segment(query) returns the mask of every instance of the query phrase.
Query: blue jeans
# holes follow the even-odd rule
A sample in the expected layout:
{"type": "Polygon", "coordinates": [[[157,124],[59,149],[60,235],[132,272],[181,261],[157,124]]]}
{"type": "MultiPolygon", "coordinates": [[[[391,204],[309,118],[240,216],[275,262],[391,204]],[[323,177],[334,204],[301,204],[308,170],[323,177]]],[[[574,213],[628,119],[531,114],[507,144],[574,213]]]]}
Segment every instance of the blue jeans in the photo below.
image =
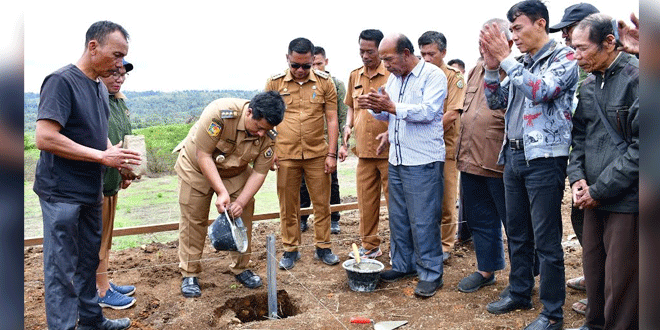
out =
{"type": "Polygon", "coordinates": [[[493,272],[505,268],[505,261],[502,234],[502,225],[505,221],[505,195],[503,179],[499,178],[488,177],[461,172],[461,187],[465,220],[472,232],[478,270],[486,272],[493,272]]]}
{"type": "Polygon", "coordinates": [[[99,253],[102,229],[102,204],[91,206],[87,205],[63,203],[53,203],[40,199],[43,216],[44,232],[43,248],[45,300],[48,329],[75,329],[78,318],[81,324],[93,325],[103,321],[103,316],[101,308],[98,304],[96,285],[96,272],[99,262],[99,253]]]}
{"type": "Polygon", "coordinates": [[[388,177],[389,195],[389,219],[392,256],[392,269],[399,272],[409,273],[416,271],[420,280],[432,282],[441,281],[443,272],[442,248],[440,230],[440,222],[442,210],[443,188],[443,162],[435,162],[417,166],[389,165],[388,177]]]}
{"type": "Polygon", "coordinates": [[[534,247],[539,259],[540,281],[539,298],[544,307],[542,314],[553,320],[563,319],[562,307],[565,299],[565,280],[563,250],[561,245],[562,227],[561,206],[565,185],[567,157],[538,158],[526,162],[523,150],[512,150],[506,146],[504,175],[507,231],[511,253],[511,270],[509,278],[511,297],[519,301],[531,301],[531,292],[534,285],[534,247]]]}

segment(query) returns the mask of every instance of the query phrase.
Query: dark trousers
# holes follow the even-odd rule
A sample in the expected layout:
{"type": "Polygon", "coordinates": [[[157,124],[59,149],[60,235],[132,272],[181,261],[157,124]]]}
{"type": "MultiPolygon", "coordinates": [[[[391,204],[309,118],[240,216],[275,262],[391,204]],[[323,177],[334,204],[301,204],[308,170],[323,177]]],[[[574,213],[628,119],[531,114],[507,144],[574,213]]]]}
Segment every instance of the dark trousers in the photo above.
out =
{"type": "Polygon", "coordinates": [[[488,272],[504,269],[505,261],[502,234],[502,225],[505,221],[505,204],[504,185],[502,179],[482,176],[461,172],[461,186],[465,219],[472,232],[478,270],[488,272]]]}
{"type": "MultiPolygon", "coordinates": [[[[341,203],[340,197],[337,170],[331,174],[331,184],[330,205],[335,205],[341,203]]],[[[306,183],[304,175],[300,187],[300,204],[301,208],[309,207],[311,204],[311,200],[307,188],[306,183]]],[[[336,222],[340,220],[340,215],[338,211],[331,213],[331,221],[336,222]]],[[[302,222],[306,222],[309,216],[310,215],[301,215],[300,218],[302,222]]]]}
{"type": "Polygon", "coordinates": [[[539,257],[540,282],[539,298],[544,307],[541,313],[550,319],[555,320],[563,319],[562,307],[565,300],[565,283],[563,249],[561,245],[562,231],[561,206],[565,185],[567,157],[537,158],[526,162],[523,150],[512,150],[506,145],[505,150],[505,165],[504,174],[507,233],[509,241],[511,264],[509,279],[511,296],[514,300],[531,302],[531,292],[534,286],[534,248],[539,257]]]}
{"type": "Polygon", "coordinates": [[[462,185],[459,185],[459,202],[458,219],[457,240],[461,242],[465,242],[472,238],[472,233],[470,228],[466,220],[465,215],[465,209],[463,199],[462,185]]]}
{"type": "Polygon", "coordinates": [[[583,234],[584,212],[584,210],[580,209],[572,204],[571,211],[571,221],[574,232],[580,244],[582,246],[583,234]]]}
{"type": "Polygon", "coordinates": [[[104,320],[101,308],[98,304],[96,285],[96,272],[99,262],[99,253],[102,229],[102,204],[91,206],[87,205],[63,203],[51,203],[40,199],[43,216],[44,232],[43,248],[45,300],[47,321],[49,329],[75,329],[77,319],[81,324],[90,325],[96,324],[104,320]]]}
{"type": "Polygon", "coordinates": [[[583,241],[583,266],[587,290],[588,306],[586,313],[586,325],[591,329],[637,329],[639,317],[639,268],[638,213],[617,213],[598,210],[585,210],[583,241]]]}

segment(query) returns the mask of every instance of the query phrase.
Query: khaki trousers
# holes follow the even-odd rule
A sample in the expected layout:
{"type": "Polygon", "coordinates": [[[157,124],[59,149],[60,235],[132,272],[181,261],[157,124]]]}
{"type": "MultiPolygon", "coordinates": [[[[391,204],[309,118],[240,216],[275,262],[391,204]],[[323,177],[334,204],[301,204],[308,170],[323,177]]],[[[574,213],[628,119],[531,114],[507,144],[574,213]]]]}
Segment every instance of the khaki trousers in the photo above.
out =
{"type": "Polygon", "coordinates": [[[458,226],[456,216],[456,207],[457,189],[458,173],[456,160],[446,159],[444,167],[444,188],[442,208],[441,235],[442,244],[443,248],[443,252],[449,252],[454,248],[455,238],[458,226]]]}
{"type": "Polygon", "coordinates": [[[325,165],[325,156],[310,159],[298,160],[280,160],[277,175],[277,190],[280,206],[281,230],[284,250],[288,252],[296,251],[301,241],[301,236],[299,220],[300,204],[300,188],[302,178],[304,174],[314,211],[314,240],[316,248],[330,248],[330,185],[331,179],[330,174],[324,173],[325,165]]]}
{"type": "Polygon", "coordinates": [[[116,212],[116,208],[118,199],[118,194],[110,196],[104,196],[102,210],[102,229],[101,244],[99,254],[99,260],[102,261],[107,259],[111,248],[112,240],[112,233],[114,226],[114,221],[116,212]]]}
{"type": "MultiPolygon", "coordinates": [[[[201,261],[207,233],[207,222],[214,192],[211,188],[205,192],[198,191],[179,177],[179,200],[181,216],[179,227],[179,256],[180,262],[179,267],[184,277],[198,277],[202,270],[201,261]]],[[[244,253],[230,252],[232,262],[229,267],[232,274],[238,274],[245,270],[250,262],[251,246],[252,220],[254,209],[254,198],[252,198],[245,207],[241,217],[247,230],[248,242],[248,250],[244,253]]],[[[232,203],[239,196],[248,178],[252,172],[252,168],[248,167],[244,172],[234,177],[222,180],[230,196],[232,203]]]]}
{"type": "Polygon", "coordinates": [[[358,158],[358,162],[356,170],[356,182],[358,202],[358,206],[360,214],[360,220],[359,229],[363,247],[367,250],[371,250],[379,247],[381,240],[378,236],[378,229],[380,208],[381,190],[389,204],[388,187],[388,159],[366,158],[358,158]]]}

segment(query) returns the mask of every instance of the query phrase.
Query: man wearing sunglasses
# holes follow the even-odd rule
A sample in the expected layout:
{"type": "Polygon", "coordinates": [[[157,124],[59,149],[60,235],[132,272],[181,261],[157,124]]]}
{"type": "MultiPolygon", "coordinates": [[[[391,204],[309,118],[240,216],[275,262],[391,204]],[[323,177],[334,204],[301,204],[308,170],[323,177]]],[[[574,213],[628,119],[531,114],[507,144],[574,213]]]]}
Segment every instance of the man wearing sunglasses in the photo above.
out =
{"type": "MultiPolygon", "coordinates": [[[[346,94],[346,89],[344,83],[333,75],[332,80],[335,85],[339,101],[337,106],[338,116],[338,127],[342,128],[346,119],[347,106],[342,101],[346,94]]],[[[315,46],[314,51],[314,55],[313,68],[329,74],[326,70],[326,66],[329,62],[324,48],[319,46],[315,46]]],[[[330,205],[341,204],[337,171],[331,173],[331,182],[330,205]]],[[[301,208],[310,206],[311,202],[309,194],[304,178],[303,177],[300,192],[301,208]]],[[[331,234],[340,234],[340,229],[339,221],[340,219],[340,213],[336,211],[331,214],[331,234]]],[[[308,228],[307,220],[310,215],[300,215],[300,227],[302,232],[305,232],[308,228]]]]}
{"type": "Polygon", "coordinates": [[[301,233],[299,219],[300,201],[299,188],[304,175],[311,198],[314,211],[314,240],[316,248],[315,258],[331,266],[339,263],[338,257],[331,252],[330,233],[330,174],[336,170],[338,132],[337,109],[337,94],[335,86],[329,74],[318,70],[312,70],[314,46],[311,41],[305,38],[298,38],[290,41],[286,57],[289,68],[282,73],[274,75],[267,80],[265,90],[279,92],[286,105],[286,111],[282,123],[277,126],[278,136],[275,146],[275,155],[272,169],[277,169],[277,189],[280,205],[282,239],[285,252],[279,264],[280,269],[292,269],[301,255],[298,250],[301,240],[301,233]],[[327,141],[324,133],[327,124],[327,141]]]}
{"type": "MultiPolygon", "coordinates": [[[[123,178],[116,168],[107,168],[104,175],[103,192],[103,205],[101,246],[99,254],[99,264],[96,275],[96,282],[100,306],[115,309],[125,309],[130,307],[136,302],[135,298],[131,297],[137,289],[131,285],[122,286],[116,285],[110,281],[107,273],[109,252],[112,242],[112,235],[119,190],[127,188],[133,182],[128,178],[123,178]]],[[[125,135],[132,134],[129,112],[125,102],[126,97],[120,91],[129,71],[133,70],[133,65],[123,59],[123,66],[108,77],[100,77],[107,88],[109,93],[110,114],[108,124],[108,137],[113,145],[123,141],[125,135]]]]}

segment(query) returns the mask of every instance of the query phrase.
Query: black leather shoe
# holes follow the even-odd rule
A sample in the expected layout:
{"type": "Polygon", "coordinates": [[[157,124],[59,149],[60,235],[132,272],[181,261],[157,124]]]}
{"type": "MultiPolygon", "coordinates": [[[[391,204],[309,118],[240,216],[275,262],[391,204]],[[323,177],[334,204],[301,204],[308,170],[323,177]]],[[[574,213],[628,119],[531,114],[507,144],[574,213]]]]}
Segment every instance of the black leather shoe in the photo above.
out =
{"type": "Polygon", "coordinates": [[[300,223],[300,228],[301,232],[306,232],[308,229],[308,225],[307,220],[302,220],[301,218],[300,223]]]}
{"type": "Polygon", "coordinates": [[[414,292],[417,296],[424,297],[430,297],[434,295],[438,289],[440,289],[443,285],[443,281],[444,280],[440,279],[439,280],[434,282],[424,281],[419,281],[414,291],[414,292]]]}
{"type": "Polygon", "coordinates": [[[320,260],[324,263],[328,265],[334,265],[338,264],[340,260],[339,259],[335,254],[333,254],[330,248],[318,248],[317,246],[316,251],[314,257],[315,259],[320,260]]]}
{"type": "Polygon", "coordinates": [[[482,287],[495,284],[496,279],[494,272],[489,278],[485,278],[478,272],[474,272],[460,281],[458,285],[458,290],[465,293],[469,293],[474,292],[478,290],[482,287]]]}
{"type": "Polygon", "coordinates": [[[102,322],[95,325],[79,325],[77,329],[82,330],[122,330],[127,329],[131,326],[131,322],[129,318],[122,318],[120,319],[115,319],[113,320],[109,319],[105,319],[102,322]]]}
{"type": "Polygon", "coordinates": [[[400,272],[391,269],[386,271],[381,272],[380,277],[381,280],[388,283],[397,281],[404,278],[413,277],[417,275],[417,273],[415,272],[406,273],[400,272]]]}
{"type": "Polygon", "coordinates": [[[510,312],[519,309],[531,309],[532,307],[531,302],[520,302],[514,301],[508,294],[507,296],[497,301],[489,303],[486,308],[489,313],[496,314],[502,314],[510,312]]]}
{"type": "Polygon", "coordinates": [[[331,221],[331,234],[339,234],[340,232],[340,230],[339,221],[331,221]]]}
{"type": "Polygon", "coordinates": [[[262,281],[260,277],[252,272],[251,270],[246,270],[235,276],[238,281],[246,287],[252,289],[262,286],[262,281]]]}
{"type": "MultiPolygon", "coordinates": [[[[500,298],[504,298],[506,296],[510,294],[510,285],[507,285],[503,291],[501,292],[500,292],[499,296],[500,298]]],[[[532,296],[536,294],[536,288],[533,288],[531,292],[531,294],[532,296]]]]}
{"type": "Polygon", "coordinates": [[[284,252],[282,257],[279,263],[279,268],[282,269],[287,270],[293,268],[295,264],[295,262],[301,258],[299,251],[295,251],[291,252],[284,252]]]}
{"type": "Polygon", "coordinates": [[[201,290],[198,281],[197,277],[184,277],[182,282],[181,289],[181,293],[182,293],[184,297],[190,298],[199,297],[201,296],[201,290]]]}
{"type": "Polygon", "coordinates": [[[509,295],[510,293],[510,287],[508,284],[503,291],[499,293],[499,298],[503,298],[509,295]]]}
{"type": "Polygon", "coordinates": [[[558,320],[554,323],[551,323],[549,319],[543,315],[539,315],[535,320],[522,330],[559,330],[563,329],[563,320],[558,320]]]}

